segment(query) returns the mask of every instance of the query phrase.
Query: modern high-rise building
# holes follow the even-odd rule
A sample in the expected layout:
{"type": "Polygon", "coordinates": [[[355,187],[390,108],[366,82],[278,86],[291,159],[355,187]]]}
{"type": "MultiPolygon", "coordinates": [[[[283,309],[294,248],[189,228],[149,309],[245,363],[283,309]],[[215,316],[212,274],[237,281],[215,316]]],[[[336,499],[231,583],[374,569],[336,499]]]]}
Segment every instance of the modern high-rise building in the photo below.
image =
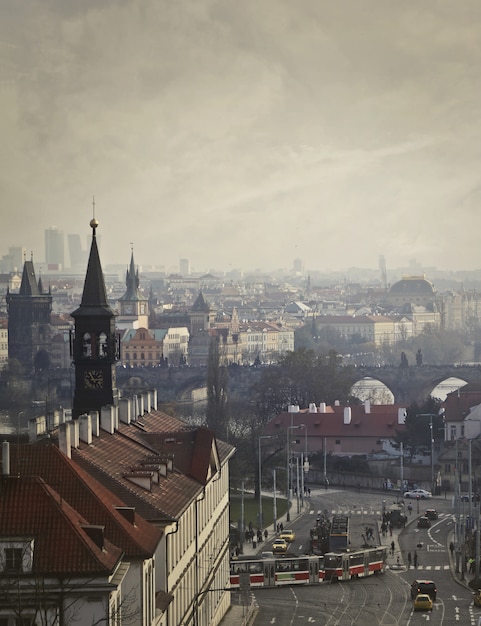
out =
{"type": "Polygon", "coordinates": [[[67,234],[68,245],[68,249],[70,260],[70,269],[76,271],[81,270],[83,271],[87,262],[88,254],[87,249],[82,246],[81,238],[79,234],[67,234]]]}
{"type": "Polygon", "coordinates": [[[183,276],[187,276],[191,274],[191,268],[189,259],[181,258],[179,262],[179,270],[181,275],[183,276]]]}
{"type": "Polygon", "coordinates": [[[22,267],[25,259],[26,249],[20,246],[12,246],[8,248],[8,253],[2,256],[0,263],[0,271],[4,273],[12,272],[16,270],[20,270],[22,267]]]}
{"type": "Polygon", "coordinates": [[[47,266],[47,270],[61,270],[65,267],[64,252],[64,233],[55,226],[52,226],[45,230],[45,259],[47,266]]]}
{"type": "Polygon", "coordinates": [[[304,272],[304,267],[302,259],[298,258],[297,258],[293,260],[293,270],[295,274],[302,275],[304,272]]]}

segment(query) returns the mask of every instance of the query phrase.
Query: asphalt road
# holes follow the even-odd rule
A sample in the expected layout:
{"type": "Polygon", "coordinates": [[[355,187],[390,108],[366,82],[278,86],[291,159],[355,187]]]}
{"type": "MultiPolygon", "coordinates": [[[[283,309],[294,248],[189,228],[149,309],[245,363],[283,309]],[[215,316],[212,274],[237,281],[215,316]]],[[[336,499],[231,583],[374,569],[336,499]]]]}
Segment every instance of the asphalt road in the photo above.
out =
{"type": "MultiPolygon", "coordinates": [[[[271,589],[255,589],[254,596],[259,608],[255,621],[255,625],[273,624],[280,626],[316,624],[324,626],[355,626],[427,625],[476,625],[481,609],[473,607],[471,591],[457,581],[458,576],[452,571],[447,548],[454,528],[451,501],[443,498],[436,498],[420,503],[420,514],[426,508],[437,508],[440,518],[433,522],[430,529],[417,529],[415,521],[417,517],[416,505],[405,529],[394,532],[393,536],[379,537],[379,542],[388,545],[395,540],[395,553],[389,557],[389,567],[385,574],[347,582],[271,589]],[[438,596],[432,612],[413,611],[409,587],[415,578],[426,578],[436,581],[438,596]],[[408,568],[407,553],[415,550],[418,556],[418,569],[408,568]]],[[[375,527],[377,533],[383,498],[388,506],[397,498],[389,494],[356,493],[332,488],[328,490],[314,489],[310,495],[310,510],[291,524],[296,531],[296,541],[291,547],[291,552],[301,554],[306,551],[310,528],[314,525],[317,514],[326,510],[330,513],[349,513],[351,520],[351,538],[354,545],[363,543],[362,535],[366,526],[375,527]]]]}

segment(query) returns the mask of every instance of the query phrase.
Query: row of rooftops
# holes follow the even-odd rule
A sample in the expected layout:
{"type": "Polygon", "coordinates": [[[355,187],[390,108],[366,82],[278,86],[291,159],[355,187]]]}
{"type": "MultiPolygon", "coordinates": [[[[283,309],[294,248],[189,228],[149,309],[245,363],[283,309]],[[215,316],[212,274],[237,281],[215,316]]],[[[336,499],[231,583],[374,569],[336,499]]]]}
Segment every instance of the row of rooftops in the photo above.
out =
{"type": "Polygon", "coordinates": [[[51,572],[88,572],[92,568],[111,568],[112,562],[124,555],[129,558],[143,558],[153,554],[162,536],[162,526],[179,519],[210,478],[233,453],[234,447],[216,440],[212,432],[204,428],[191,428],[174,418],[156,409],[156,395],[147,395],[142,402],[132,399],[118,408],[105,407],[100,414],[93,412],[76,420],[63,422],[60,415],[58,426],[50,436],[41,426],[43,421],[35,420],[28,426],[33,443],[21,445],[4,444],[2,448],[2,468],[0,500],[0,526],[3,536],[34,536],[36,540],[35,554],[38,567],[46,568],[46,559],[51,572]],[[42,560],[36,556],[49,554],[42,560]]]}

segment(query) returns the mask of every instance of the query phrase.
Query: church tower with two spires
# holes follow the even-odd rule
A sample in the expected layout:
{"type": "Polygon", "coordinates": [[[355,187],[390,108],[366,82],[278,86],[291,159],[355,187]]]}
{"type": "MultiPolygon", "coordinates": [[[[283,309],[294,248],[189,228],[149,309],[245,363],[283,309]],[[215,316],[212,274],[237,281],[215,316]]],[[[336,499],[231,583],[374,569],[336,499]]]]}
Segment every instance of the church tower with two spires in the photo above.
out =
{"type": "Polygon", "coordinates": [[[118,391],[116,387],[116,363],[119,358],[119,339],[116,332],[115,313],[108,303],[104,278],[101,266],[96,237],[97,221],[94,217],[90,223],[92,230],[92,240],[81,304],[72,314],[75,324],[72,342],[72,357],[75,369],[75,388],[72,413],[74,419],[93,410],[100,411],[102,406],[118,404],[118,391]]]}
{"type": "Polygon", "coordinates": [[[48,367],[51,337],[51,327],[52,295],[50,291],[44,292],[41,277],[37,281],[34,268],[33,258],[29,261],[25,260],[19,293],[12,293],[8,290],[6,297],[8,316],[8,358],[19,360],[28,375],[36,367],[48,367]]]}
{"type": "Polygon", "coordinates": [[[120,314],[117,320],[117,327],[122,329],[129,328],[137,329],[149,327],[149,299],[144,296],[140,289],[140,282],[138,269],[135,268],[133,251],[132,249],[131,256],[130,265],[126,273],[126,291],[118,300],[120,314]]]}

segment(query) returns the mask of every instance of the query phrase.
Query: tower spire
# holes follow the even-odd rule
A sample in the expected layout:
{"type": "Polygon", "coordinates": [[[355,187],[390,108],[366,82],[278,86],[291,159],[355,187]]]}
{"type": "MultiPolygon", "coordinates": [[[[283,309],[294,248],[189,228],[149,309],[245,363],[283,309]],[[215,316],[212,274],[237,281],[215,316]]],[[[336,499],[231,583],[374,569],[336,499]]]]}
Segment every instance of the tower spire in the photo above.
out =
{"type": "Polygon", "coordinates": [[[100,261],[96,237],[96,230],[99,224],[95,217],[90,220],[90,226],[92,229],[92,240],[86,275],[81,303],[81,306],[96,306],[109,307],[107,299],[105,283],[100,261]]]}

